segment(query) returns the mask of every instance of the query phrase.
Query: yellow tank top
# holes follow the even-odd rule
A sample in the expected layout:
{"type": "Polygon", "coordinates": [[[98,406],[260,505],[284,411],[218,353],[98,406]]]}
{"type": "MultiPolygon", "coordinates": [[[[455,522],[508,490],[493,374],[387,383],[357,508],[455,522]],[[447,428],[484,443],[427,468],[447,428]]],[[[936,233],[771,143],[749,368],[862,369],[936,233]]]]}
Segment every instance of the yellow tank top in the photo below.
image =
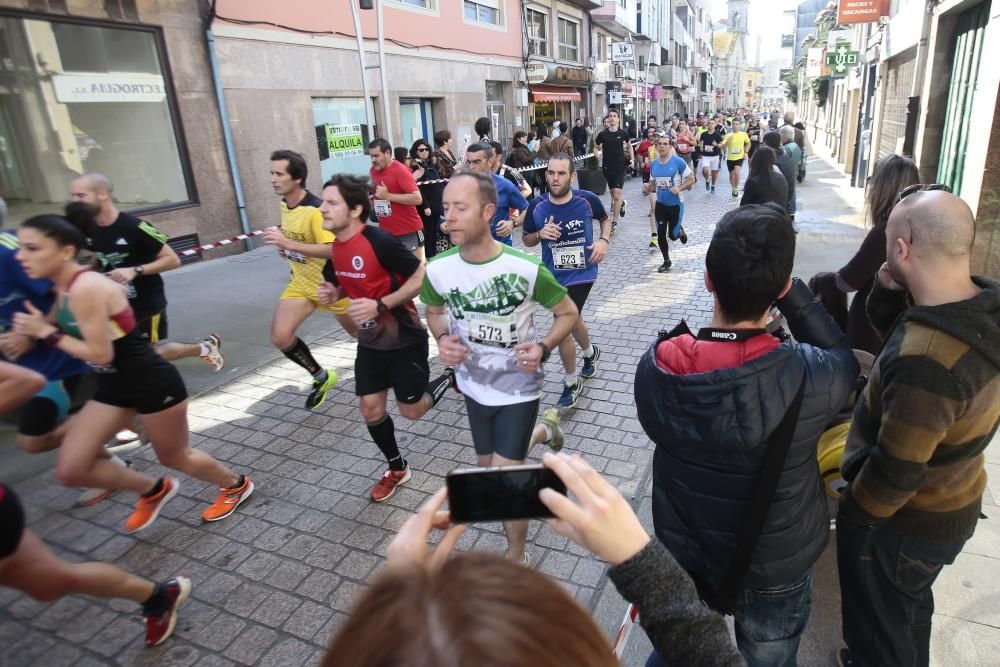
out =
{"type": "MultiPolygon", "coordinates": [[[[280,204],[281,220],[281,231],[286,238],[302,243],[311,244],[333,243],[334,234],[322,228],[323,218],[320,210],[321,200],[308,191],[302,201],[291,209],[283,199],[280,204]]],[[[312,258],[287,250],[285,256],[289,263],[291,270],[290,285],[301,287],[310,293],[315,292],[315,288],[323,281],[322,272],[326,259],[312,258]]]]}

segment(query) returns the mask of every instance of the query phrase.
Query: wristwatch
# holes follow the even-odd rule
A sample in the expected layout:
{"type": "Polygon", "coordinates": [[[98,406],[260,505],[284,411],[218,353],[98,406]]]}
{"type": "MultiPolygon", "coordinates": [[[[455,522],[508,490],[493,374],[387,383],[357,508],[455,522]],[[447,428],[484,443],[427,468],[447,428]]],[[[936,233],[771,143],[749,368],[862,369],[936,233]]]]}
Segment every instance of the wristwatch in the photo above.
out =
{"type": "Polygon", "coordinates": [[[385,313],[388,309],[387,305],[380,299],[376,300],[377,305],[377,309],[379,314],[385,313]]]}
{"type": "Polygon", "coordinates": [[[134,272],[138,275],[143,275],[144,273],[144,266],[140,264],[133,267],[134,272]]]}
{"type": "Polygon", "coordinates": [[[49,334],[42,339],[45,344],[50,347],[56,347],[61,339],[63,338],[64,334],[60,329],[56,328],[49,334]]]}

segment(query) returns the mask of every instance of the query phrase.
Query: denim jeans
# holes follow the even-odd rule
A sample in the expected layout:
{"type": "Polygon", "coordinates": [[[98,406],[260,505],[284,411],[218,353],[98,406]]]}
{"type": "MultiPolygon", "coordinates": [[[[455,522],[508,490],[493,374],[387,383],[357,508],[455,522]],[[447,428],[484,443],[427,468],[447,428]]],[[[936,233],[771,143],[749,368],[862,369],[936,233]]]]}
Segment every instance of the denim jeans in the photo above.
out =
{"type": "MultiPolygon", "coordinates": [[[[737,643],[740,652],[750,667],[794,667],[797,663],[797,653],[801,638],[810,616],[812,573],[811,569],[803,578],[793,583],[764,588],[746,588],[734,614],[737,643]]],[[[661,667],[665,664],[654,649],[645,667],[661,667]]]]}
{"type": "Polygon", "coordinates": [[[893,520],[872,526],[860,525],[837,516],[837,551],[842,599],[842,623],[844,640],[859,665],[893,665],[904,667],[928,665],[932,614],[934,609],[932,585],[946,564],[952,564],[966,541],[931,542],[907,536],[893,520]]]}

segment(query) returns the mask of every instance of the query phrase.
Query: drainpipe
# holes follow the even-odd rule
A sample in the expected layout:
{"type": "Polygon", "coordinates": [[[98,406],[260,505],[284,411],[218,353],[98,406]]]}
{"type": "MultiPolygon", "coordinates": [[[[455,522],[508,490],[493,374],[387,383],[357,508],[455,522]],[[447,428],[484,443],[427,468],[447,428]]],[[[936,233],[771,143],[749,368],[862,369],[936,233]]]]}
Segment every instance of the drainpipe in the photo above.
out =
{"type": "Polygon", "coordinates": [[[934,7],[937,3],[933,0],[929,0],[926,4],[922,23],[921,34],[915,58],[915,73],[907,106],[905,121],[904,142],[902,152],[905,157],[914,159],[916,136],[920,113],[920,96],[924,82],[927,61],[929,57],[928,48],[932,16],[934,7]]]}
{"type": "MultiPolygon", "coordinates": [[[[234,187],[242,232],[247,235],[250,230],[237,162],[236,158],[228,115],[215,48],[215,41],[213,31],[211,26],[215,16],[215,1],[213,1],[207,21],[206,36],[214,89],[220,113],[226,151],[234,187]]],[[[254,248],[252,238],[244,241],[246,251],[254,248]]]]}

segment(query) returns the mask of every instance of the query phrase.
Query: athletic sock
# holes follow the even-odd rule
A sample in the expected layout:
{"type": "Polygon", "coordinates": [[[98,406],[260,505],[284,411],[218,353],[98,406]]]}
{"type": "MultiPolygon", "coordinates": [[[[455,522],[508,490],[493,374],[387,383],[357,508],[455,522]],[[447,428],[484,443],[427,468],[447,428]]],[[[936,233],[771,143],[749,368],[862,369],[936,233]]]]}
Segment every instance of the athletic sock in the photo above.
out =
{"type": "Polygon", "coordinates": [[[368,430],[373,440],[383,454],[389,464],[390,470],[403,470],[405,467],[405,460],[403,460],[399,451],[395,435],[394,425],[390,416],[386,414],[383,419],[377,422],[367,424],[368,430]]]}
{"type": "Polygon", "coordinates": [[[308,347],[300,338],[296,338],[295,343],[290,347],[281,351],[286,357],[302,367],[310,373],[317,382],[325,381],[327,375],[326,370],[321,367],[312,355],[308,347]]]}
{"type": "Polygon", "coordinates": [[[170,602],[169,597],[167,594],[165,584],[161,582],[156,582],[154,590],[150,597],[142,604],[142,614],[147,617],[162,614],[168,609],[170,602]]]}
{"type": "Polygon", "coordinates": [[[544,423],[540,424],[544,431],[545,436],[542,443],[547,443],[552,440],[553,436],[552,428],[547,424],[544,423]]]}
{"type": "Polygon", "coordinates": [[[151,498],[155,496],[162,491],[164,484],[163,478],[159,478],[154,485],[149,491],[142,495],[142,497],[151,498]]]}
{"type": "Polygon", "coordinates": [[[592,358],[595,353],[595,349],[592,343],[586,350],[583,350],[583,356],[586,358],[592,358]]]}
{"type": "Polygon", "coordinates": [[[578,380],[576,374],[567,374],[564,381],[565,385],[570,387],[575,386],[578,380]]]}
{"type": "Polygon", "coordinates": [[[438,378],[429,382],[426,389],[426,395],[430,397],[432,407],[437,405],[443,397],[446,391],[451,384],[454,373],[454,369],[449,369],[438,378]]]}
{"type": "Polygon", "coordinates": [[[239,475],[236,484],[233,485],[227,488],[231,489],[237,489],[244,485],[246,479],[244,475],[239,475]]]}
{"type": "Polygon", "coordinates": [[[200,351],[200,356],[207,356],[210,351],[208,345],[204,342],[199,343],[200,351]]]}

